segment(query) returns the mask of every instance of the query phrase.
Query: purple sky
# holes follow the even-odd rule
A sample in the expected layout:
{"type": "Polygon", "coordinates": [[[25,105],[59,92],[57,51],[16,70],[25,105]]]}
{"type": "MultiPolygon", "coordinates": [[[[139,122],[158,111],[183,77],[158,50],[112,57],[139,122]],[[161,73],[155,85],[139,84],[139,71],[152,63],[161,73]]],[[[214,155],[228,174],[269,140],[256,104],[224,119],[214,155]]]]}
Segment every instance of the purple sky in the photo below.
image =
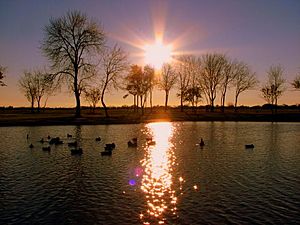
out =
{"type": "MultiPolygon", "coordinates": [[[[294,104],[300,102],[300,93],[293,91],[289,84],[300,70],[300,0],[212,0],[208,1],[194,0],[151,1],[137,0],[108,0],[104,1],[54,0],[49,1],[45,0],[1,0],[0,5],[0,25],[1,29],[0,42],[0,64],[8,68],[6,80],[8,87],[0,87],[0,106],[28,106],[29,104],[20,92],[17,86],[17,81],[25,69],[32,69],[39,66],[47,65],[48,61],[43,56],[39,48],[43,35],[43,28],[49,21],[49,17],[56,17],[64,15],[67,11],[75,9],[80,10],[101,23],[109,37],[109,43],[117,42],[129,53],[131,61],[140,63],[142,59],[135,57],[135,53],[142,52],[137,48],[125,43],[125,41],[139,44],[138,39],[153,41],[154,37],[154,25],[164,20],[164,41],[168,43],[177,40],[176,51],[185,53],[222,52],[233,58],[246,61],[256,73],[262,83],[265,79],[267,70],[271,65],[280,63],[285,69],[285,77],[287,81],[287,90],[278,103],[294,104]]],[[[48,100],[48,106],[74,106],[75,102],[73,95],[64,91],[60,94],[48,100]]],[[[259,86],[256,90],[242,93],[240,97],[240,104],[252,105],[263,104],[264,100],[259,96],[259,86]]],[[[123,94],[111,92],[107,99],[109,105],[116,104],[120,105],[131,104],[131,99],[122,99],[123,94]]],[[[163,92],[156,92],[154,104],[163,104],[163,92]]],[[[179,105],[179,100],[173,95],[170,100],[170,105],[179,105]]],[[[233,102],[233,97],[230,92],[226,102],[233,102]]]]}

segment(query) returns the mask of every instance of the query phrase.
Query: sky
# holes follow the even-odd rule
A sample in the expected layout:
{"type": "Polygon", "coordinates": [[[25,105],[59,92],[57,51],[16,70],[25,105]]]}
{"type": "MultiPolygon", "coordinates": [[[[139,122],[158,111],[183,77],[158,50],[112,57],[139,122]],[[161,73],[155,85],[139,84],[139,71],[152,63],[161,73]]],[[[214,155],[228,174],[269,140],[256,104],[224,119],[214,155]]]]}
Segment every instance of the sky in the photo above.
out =
{"type": "MultiPolygon", "coordinates": [[[[18,87],[18,80],[25,70],[50,65],[48,60],[42,53],[40,48],[44,35],[43,28],[48,24],[51,17],[56,18],[64,15],[71,10],[79,10],[95,20],[102,26],[107,36],[109,46],[117,42],[128,54],[131,63],[143,64],[142,51],[138,46],[155,41],[155,32],[159,31],[163,33],[165,44],[173,43],[175,52],[182,54],[193,54],[198,55],[211,52],[225,53],[231,58],[241,60],[247,63],[256,74],[260,83],[255,89],[242,93],[239,98],[239,104],[248,105],[260,105],[266,102],[261,98],[259,90],[267,78],[266,72],[271,65],[281,64],[284,68],[284,77],[287,81],[285,94],[279,99],[279,104],[300,104],[300,92],[294,91],[290,83],[300,71],[300,0],[212,0],[208,1],[200,0],[171,0],[167,1],[147,0],[50,0],[0,0],[0,65],[7,67],[5,82],[8,86],[0,88],[0,106],[30,106],[18,87]]],[[[72,94],[63,89],[61,92],[49,98],[47,105],[51,107],[75,107],[75,100],[72,94]]],[[[132,99],[122,99],[124,93],[111,90],[106,98],[107,105],[132,105],[132,99]]],[[[154,105],[164,105],[164,94],[161,90],[154,93],[154,105]]],[[[180,105],[179,100],[173,91],[169,101],[170,105],[180,105]]],[[[234,97],[231,90],[227,97],[226,103],[234,103],[234,97]]],[[[219,104],[218,97],[215,104],[219,104]]],[[[83,105],[87,104],[83,100],[83,105]]]]}

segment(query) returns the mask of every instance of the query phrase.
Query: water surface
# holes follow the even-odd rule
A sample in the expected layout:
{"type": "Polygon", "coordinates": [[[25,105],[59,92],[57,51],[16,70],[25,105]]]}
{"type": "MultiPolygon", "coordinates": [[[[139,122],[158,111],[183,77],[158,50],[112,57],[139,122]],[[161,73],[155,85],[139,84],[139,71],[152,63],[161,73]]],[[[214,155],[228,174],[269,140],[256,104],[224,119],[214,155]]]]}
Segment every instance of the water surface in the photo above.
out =
{"type": "Polygon", "coordinates": [[[133,125],[62,126],[26,127],[1,127],[0,168],[0,224],[213,224],[299,224],[300,192],[300,123],[209,122],[175,122],[173,123],[156,123],[133,125]],[[42,146],[48,146],[38,142],[43,136],[45,140],[48,135],[61,137],[65,144],[52,147],[50,153],[42,151],[42,146]],[[84,152],[82,156],[71,155],[67,142],[78,141],[84,152]],[[116,147],[111,157],[100,157],[105,143],[116,142],[116,147]],[[127,141],[134,137],[138,138],[138,148],[127,148],[127,141]],[[255,144],[255,149],[245,149],[244,144],[255,144]],[[204,139],[206,145],[202,148],[198,145],[200,138],[204,139]],[[100,143],[94,140],[99,136],[103,139],[100,143]],[[28,147],[31,142],[34,146],[33,150],[28,147]],[[72,134],[73,138],[67,138],[67,133],[72,134]],[[29,133],[29,140],[25,138],[29,133]]]}

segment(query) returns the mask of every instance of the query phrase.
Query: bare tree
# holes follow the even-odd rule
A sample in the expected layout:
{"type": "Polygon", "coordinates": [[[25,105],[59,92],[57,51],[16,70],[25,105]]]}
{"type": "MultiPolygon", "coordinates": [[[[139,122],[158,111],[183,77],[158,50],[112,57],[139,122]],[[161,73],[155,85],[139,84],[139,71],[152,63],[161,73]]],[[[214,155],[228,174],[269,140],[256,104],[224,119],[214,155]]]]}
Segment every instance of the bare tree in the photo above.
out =
{"type": "MultiPolygon", "coordinates": [[[[35,87],[36,92],[36,96],[35,97],[37,102],[38,108],[38,112],[40,111],[41,105],[41,101],[44,96],[47,96],[47,99],[53,93],[55,89],[52,77],[51,78],[51,74],[47,73],[44,69],[44,71],[40,70],[34,70],[36,71],[32,72],[33,79],[33,83],[35,87]]],[[[47,100],[46,99],[44,106],[46,106],[46,104],[47,100]]]]}
{"type": "Polygon", "coordinates": [[[197,105],[195,101],[199,102],[198,101],[200,88],[198,80],[199,80],[200,68],[201,63],[200,59],[195,57],[196,56],[189,55],[185,55],[187,56],[180,56],[178,59],[177,63],[175,64],[175,68],[176,74],[178,78],[178,84],[179,92],[177,95],[180,97],[181,111],[183,111],[183,105],[184,101],[188,101],[193,105],[191,106],[197,105]]]}
{"type": "Polygon", "coordinates": [[[234,81],[235,77],[239,71],[239,63],[236,61],[231,61],[227,57],[226,62],[224,65],[221,82],[220,83],[221,101],[222,112],[224,112],[225,108],[225,104],[226,96],[227,91],[230,85],[234,81]]]}
{"type": "Polygon", "coordinates": [[[104,108],[106,117],[109,117],[107,107],[104,100],[106,91],[110,88],[118,89],[120,85],[119,81],[120,81],[122,77],[121,78],[122,73],[126,70],[127,66],[127,57],[126,55],[121,48],[116,45],[112,48],[107,48],[103,53],[103,55],[101,65],[102,72],[101,73],[102,90],[101,97],[101,101],[102,105],[104,108]]]}
{"type": "Polygon", "coordinates": [[[53,76],[53,80],[56,77],[58,81],[65,80],[74,93],[76,101],[76,116],[80,117],[80,96],[86,84],[86,81],[91,79],[95,75],[90,73],[92,65],[91,60],[92,53],[101,50],[104,44],[104,34],[101,28],[96,23],[91,20],[88,20],[87,16],[77,11],[67,12],[67,15],[59,18],[50,18],[50,24],[45,27],[45,37],[42,44],[42,48],[45,54],[50,60],[52,63],[52,68],[56,71],[53,76]]]}
{"type": "Polygon", "coordinates": [[[93,111],[94,113],[95,111],[95,109],[98,102],[100,101],[101,97],[101,89],[100,89],[96,87],[92,87],[90,88],[86,88],[84,91],[86,102],[87,100],[92,107],[93,111]]]}
{"type": "Polygon", "coordinates": [[[202,97],[201,92],[201,88],[196,86],[197,87],[192,87],[187,89],[183,94],[184,98],[183,100],[191,103],[193,108],[196,106],[197,108],[198,103],[202,97]]]}
{"type": "Polygon", "coordinates": [[[36,98],[37,95],[35,94],[37,93],[36,89],[35,80],[33,75],[31,72],[25,71],[23,76],[19,79],[19,85],[20,91],[24,94],[26,98],[31,104],[31,111],[32,113],[34,109],[34,105],[36,98]]]}
{"type": "Polygon", "coordinates": [[[6,70],[6,68],[2,66],[0,66],[0,86],[6,86],[6,84],[2,81],[4,78],[5,77],[4,74],[6,70]]]}
{"type": "Polygon", "coordinates": [[[144,69],[143,73],[149,86],[149,95],[150,107],[152,111],[153,103],[153,90],[155,86],[157,83],[157,81],[155,77],[155,72],[154,68],[148,65],[147,64],[144,68],[144,69]]]}
{"type": "MultiPolygon", "coordinates": [[[[137,101],[138,103],[139,86],[141,78],[143,72],[141,67],[137,65],[131,65],[130,68],[129,72],[125,78],[124,80],[125,84],[125,88],[124,88],[127,92],[133,96],[134,106],[134,112],[138,106],[137,101]]],[[[127,98],[128,96],[128,94],[127,94],[123,96],[123,98],[127,98]]]]}
{"type": "Polygon", "coordinates": [[[251,71],[248,65],[242,62],[240,62],[235,65],[236,73],[235,77],[233,81],[233,84],[235,88],[235,110],[237,110],[238,98],[241,93],[245,91],[254,87],[258,83],[255,73],[251,72],[251,71]]]}
{"type": "Polygon", "coordinates": [[[38,110],[39,113],[41,106],[41,101],[44,96],[48,96],[52,94],[54,91],[53,80],[49,77],[50,75],[44,71],[38,69],[32,72],[26,71],[24,72],[24,76],[22,76],[19,80],[19,85],[21,92],[23,92],[28,101],[31,103],[31,108],[33,112],[35,100],[37,102],[38,110]]]}
{"type": "Polygon", "coordinates": [[[225,56],[222,54],[212,53],[214,54],[207,54],[202,57],[201,71],[200,84],[210,103],[211,111],[215,110],[214,109],[214,102],[216,98],[217,94],[217,90],[220,84],[222,79],[222,75],[224,67],[226,64],[225,56]]]}
{"type": "Polygon", "coordinates": [[[174,70],[170,64],[165,64],[162,66],[161,73],[161,78],[159,82],[159,88],[164,91],[165,91],[165,110],[167,109],[169,96],[170,91],[174,86],[176,83],[176,74],[174,70]]]}
{"type": "Polygon", "coordinates": [[[300,91],[300,75],[296,76],[292,83],[292,85],[295,89],[299,89],[300,91]]]}
{"type": "Polygon", "coordinates": [[[275,112],[277,112],[277,106],[279,97],[283,94],[285,88],[284,85],[285,81],[283,77],[284,70],[282,66],[281,65],[277,65],[275,66],[271,66],[267,72],[268,77],[268,81],[267,82],[261,90],[263,98],[269,103],[272,104],[272,113],[275,106],[275,112]]]}
{"type": "Polygon", "coordinates": [[[190,79],[190,74],[191,76],[190,69],[190,64],[191,58],[194,56],[188,56],[182,55],[184,56],[180,56],[177,60],[177,62],[175,65],[175,69],[176,75],[178,78],[178,85],[179,93],[176,95],[180,97],[180,101],[181,111],[183,111],[183,106],[185,97],[184,96],[184,95],[187,91],[189,85],[190,79]]]}

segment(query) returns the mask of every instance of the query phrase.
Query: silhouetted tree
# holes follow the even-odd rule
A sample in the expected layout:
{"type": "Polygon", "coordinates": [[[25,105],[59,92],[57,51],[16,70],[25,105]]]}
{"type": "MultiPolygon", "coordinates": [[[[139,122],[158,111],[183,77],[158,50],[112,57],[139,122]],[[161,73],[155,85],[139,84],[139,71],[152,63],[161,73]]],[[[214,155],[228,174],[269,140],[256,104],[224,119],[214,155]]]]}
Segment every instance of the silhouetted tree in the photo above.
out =
{"type": "MultiPolygon", "coordinates": [[[[131,65],[130,68],[129,72],[125,78],[124,80],[125,82],[125,88],[124,88],[127,92],[133,96],[134,106],[134,112],[138,106],[137,102],[138,100],[139,86],[142,74],[142,69],[140,66],[136,65],[131,65]]],[[[128,94],[127,94],[122,97],[124,98],[128,97],[128,94]]]]}
{"type": "Polygon", "coordinates": [[[174,70],[170,64],[165,64],[162,66],[161,73],[161,77],[159,81],[159,88],[164,91],[165,91],[165,110],[167,109],[169,96],[170,91],[174,86],[176,82],[176,74],[174,70]]]}
{"type": "Polygon", "coordinates": [[[220,84],[222,80],[222,75],[224,67],[226,64],[226,60],[224,55],[222,54],[212,53],[214,54],[207,54],[202,57],[201,64],[201,71],[200,84],[202,89],[206,95],[209,101],[212,112],[214,109],[214,102],[217,95],[217,91],[220,84]]]}
{"type": "Polygon", "coordinates": [[[192,68],[193,68],[194,56],[190,55],[184,55],[177,58],[177,62],[175,65],[175,69],[176,75],[178,78],[178,85],[179,93],[176,95],[180,97],[180,101],[181,111],[183,111],[183,105],[186,98],[185,95],[187,92],[189,85],[191,76],[192,68]]]}
{"type": "Polygon", "coordinates": [[[28,101],[31,103],[31,112],[33,112],[34,108],[34,102],[35,104],[37,90],[36,89],[35,80],[33,74],[27,71],[25,71],[23,76],[19,79],[19,86],[21,93],[22,91],[28,101]]]}
{"type": "Polygon", "coordinates": [[[57,78],[58,81],[65,80],[74,93],[76,101],[76,116],[80,117],[80,95],[87,83],[87,82],[95,74],[91,73],[93,66],[90,59],[91,59],[92,53],[101,50],[104,44],[104,34],[101,28],[96,23],[91,20],[88,20],[87,16],[78,11],[67,12],[66,16],[58,18],[51,18],[49,24],[45,28],[45,37],[42,44],[42,48],[45,54],[50,60],[52,63],[52,68],[57,71],[53,74],[53,79],[57,78]]]}
{"type": "Polygon", "coordinates": [[[94,113],[95,111],[95,109],[98,102],[100,101],[101,97],[101,89],[100,89],[96,87],[92,87],[90,88],[86,88],[84,91],[84,93],[86,101],[88,101],[91,106],[93,110],[94,113]]]}
{"type": "Polygon", "coordinates": [[[220,83],[221,101],[221,109],[223,113],[225,109],[225,105],[226,95],[227,91],[230,85],[234,80],[239,70],[239,66],[237,61],[231,61],[230,59],[226,58],[226,62],[224,65],[222,74],[222,78],[220,83]]]}
{"type": "Polygon", "coordinates": [[[192,88],[188,88],[183,95],[184,97],[184,99],[183,100],[188,102],[191,103],[192,107],[197,107],[198,103],[202,97],[201,94],[201,88],[199,87],[190,87],[192,88]]]}
{"type": "Polygon", "coordinates": [[[155,86],[157,83],[157,81],[155,77],[155,73],[154,68],[148,65],[147,64],[144,68],[144,69],[143,73],[146,80],[149,86],[149,91],[148,89],[149,95],[150,107],[152,111],[153,103],[153,99],[152,101],[153,95],[153,90],[155,86]]]}
{"type": "Polygon", "coordinates": [[[268,77],[268,81],[267,82],[261,90],[262,94],[262,96],[268,103],[272,104],[272,113],[275,106],[275,112],[277,112],[277,106],[279,97],[283,94],[284,90],[284,85],[285,81],[283,78],[283,73],[284,71],[282,66],[281,65],[277,65],[275,66],[271,66],[267,72],[268,77]]]}
{"type": "Polygon", "coordinates": [[[0,86],[5,86],[7,85],[3,82],[4,76],[5,78],[4,74],[6,70],[6,68],[2,66],[0,66],[0,86]]]}
{"type": "MultiPolygon", "coordinates": [[[[28,101],[31,103],[31,108],[33,112],[35,100],[37,102],[38,110],[39,113],[41,106],[41,101],[44,96],[48,96],[52,94],[54,91],[53,81],[50,76],[49,74],[44,71],[40,70],[36,70],[32,72],[26,71],[25,71],[23,76],[19,79],[19,85],[20,89],[24,94],[28,101]]],[[[46,105],[46,100],[45,102],[45,107],[46,105]]]]}
{"type": "Polygon", "coordinates": [[[292,85],[295,89],[299,89],[300,91],[300,75],[296,76],[292,83],[292,85]]]}
{"type": "Polygon", "coordinates": [[[45,71],[40,70],[36,70],[32,73],[34,84],[34,85],[36,88],[36,99],[38,107],[38,113],[40,110],[41,106],[41,102],[42,98],[46,96],[47,97],[45,102],[44,107],[46,106],[47,100],[50,95],[54,92],[56,87],[54,85],[53,78],[52,80],[51,75],[44,70],[45,71]]]}
{"type": "Polygon", "coordinates": [[[119,85],[120,87],[120,82],[122,73],[126,70],[127,66],[127,60],[126,62],[127,57],[126,55],[121,48],[116,45],[112,48],[108,48],[103,51],[103,55],[101,63],[101,78],[102,86],[101,101],[102,105],[104,108],[106,117],[109,117],[107,107],[104,100],[106,91],[110,88],[118,89],[119,85]]]}
{"type": "Polygon", "coordinates": [[[235,77],[233,81],[233,84],[235,88],[235,110],[237,110],[237,106],[238,100],[239,95],[243,92],[254,87],[258,82],[256,78],[255,73],[251,72],[251,71],[248,65],[242,62],[240,62],[235,65],[236,73],[235,77]]]}

